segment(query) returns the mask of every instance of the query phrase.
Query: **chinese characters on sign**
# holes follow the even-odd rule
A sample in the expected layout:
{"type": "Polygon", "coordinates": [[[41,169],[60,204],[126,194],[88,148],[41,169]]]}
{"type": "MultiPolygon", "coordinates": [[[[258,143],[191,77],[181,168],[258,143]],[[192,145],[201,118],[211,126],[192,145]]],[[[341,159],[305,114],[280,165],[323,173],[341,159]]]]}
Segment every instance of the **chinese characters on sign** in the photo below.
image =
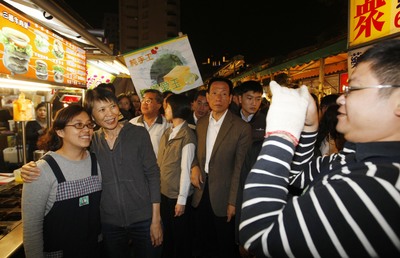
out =
{"type": "Polygon", "coordinates": [[[400,0],[351,0],[350,3],[349,28],[349,46],[354,46],[387,36],[399,33],[400,31],[400,0]]]}
{"type": "Polygon", "coordinates": [[[20,75],[26,78],[43,81],[59,83],[86,88],[86,54],[84,50],[68,41],[52,31],[28,19],[0,3],[1,14],[0,21],[0,56],[2,60],[0,63],[0,73],[5,74],[20,75]]]}
{"type": "Polygon", "coordinates": [[[169,90],[175,93],[181,93],[203,85],[203,83],[187,36],[183,36],[138,50],[124,55],[126,65],[130,73],[135,88],[138,93],[150,88],[159,90],[162,92],[169,90]]]}

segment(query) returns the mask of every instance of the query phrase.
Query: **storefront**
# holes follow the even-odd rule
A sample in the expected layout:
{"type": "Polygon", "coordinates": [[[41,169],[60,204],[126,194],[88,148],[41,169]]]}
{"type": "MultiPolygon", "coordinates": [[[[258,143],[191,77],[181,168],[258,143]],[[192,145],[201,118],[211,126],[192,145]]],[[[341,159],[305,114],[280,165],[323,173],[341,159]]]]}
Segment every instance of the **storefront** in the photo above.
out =
{"type": "MultiPolygon", "coordinates": [[[[17,252],[21,252],[22,242],[22,230],[20,204],[21,190],[22,186],[14,181],[13,171],[26,162],[26,140],[24,135],[25,123],[35,119],[34,107],[42,102],[46,103],[48,125],[49,127],[54,113],[65,105],[75,102],[81,103],[88,84],[87,52],[86,46],[97,49],[104,57],[113,53],[95,37],[91,37],[87,31],[78,32],[59,21],[64,19],[78,27],[79,23],[69,16],[64,18],[63,11],[47,6],[51,9],[44,9],[33,1],[0,1],[1,14],[0,21],[0,151],[0,257],[10,257],[17,252]],[[41,22],[38,16],[44,16],[52,20],[41,22]],[[78,37],[73,35],[83,35],[78,37]]],[[[42,5],[50,5],[50,1],[38,1],[42,5]]],[[[111,66],[115,63],[111,59],[111,66]]],[[[91,59],[96,61],[95,56],[91,59]]]]}
{"type": "Polygon", "coordinates": [[[25,134],[20,135],[20,131],[24,132],[26,121],[35,120],[35,107],[42,102],[48,103],[49,116],[47,122],[51,121],[52,113],[62,107],[60,100],[63,94],[82,96],[83,92],[86,87],[86,55],[85,50],[53,31],[27,17],[10,6],[1,4],[0,51],[1,60],[0,67],[0,86],[1,108],[3,113],[9,112],[12,118],[8,120],[6,114],[1,121],[3,135],[7,135],[7,148],[3,148],[2,170],[9,168],[3,163],[14,163],[16,160],[18,165],[26,162],[26,154],[25,134]],[[16,133],[15,141],[9,140],[12,133],[16,133]],[[17,123],[13,126],[10,120],[14,120],[17,123]],[[13,156],[17,158],[6,159],[13,156]]]}
{"type": "Polygon", "coordinates": [[[341,85],[348,69],[347,40],[341,39],[321,47],[307,49],[295,55],[291,56],[279,63],[261,65],[247,72],[240,75],[233,79],[234,83],[243,82],[247,80],[255,80],[260,81],[266,87],[271,80],[281,80],[283,84],[300,85],[306,85],[310,87],[310,91],[321,97],[330,94],[340,92],[341,85]]]}

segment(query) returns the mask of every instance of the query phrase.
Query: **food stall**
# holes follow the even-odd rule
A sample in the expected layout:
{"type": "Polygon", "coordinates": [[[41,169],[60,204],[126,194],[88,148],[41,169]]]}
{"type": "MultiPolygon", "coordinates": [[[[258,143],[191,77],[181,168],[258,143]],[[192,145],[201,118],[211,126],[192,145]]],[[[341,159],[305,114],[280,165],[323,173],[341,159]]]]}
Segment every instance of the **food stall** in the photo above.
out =
{"type": "MultiPolygon", "coordinates": [[[[9,156],[16,156],[17,164],[26,163],[26,148],[24,130],[26,121],[35,120],[34,107],[41,102],[49,102],[48,109],[52,111],[54,98],[58,91],[66,91],[69,87],[73,91],[79,90],[80,95],[86,87],[86,59],[85,50],[55,32],[28,18],[11,7],[1,4],[2,13],[0,31],[0,56],[2,60],[0,67],[1,109],[9,111],[13,118],[13,120],[19,123],[15,126],[18,139],[19,131],[22,131],[21,146],[9,146],[5,153],[9,156]]],[[[2,128],[9,134],[11,130],[6,126],[2,128]]],[[[7,163],[12,160],[3,160],[7,163]]]]}
{"type": "Polygon", "coordinates": [[[34,106],[45,101],[47,109],[47,123],[49,128],[54,112],[66,104],[81,101],[87,84],[86,51],[81,45],[55,30],[51,29],[17,8],[4,1],[0,1],[0,9],[2,14],[0,21],[0,148],[0,257],[10,257],[21,251],[22,243],[21,198],[22,185],[15,180],[13,171],[18,172],[17,168],[26,162],[26,145],[24,133],[25,123],[35,119],[34,106]]]}

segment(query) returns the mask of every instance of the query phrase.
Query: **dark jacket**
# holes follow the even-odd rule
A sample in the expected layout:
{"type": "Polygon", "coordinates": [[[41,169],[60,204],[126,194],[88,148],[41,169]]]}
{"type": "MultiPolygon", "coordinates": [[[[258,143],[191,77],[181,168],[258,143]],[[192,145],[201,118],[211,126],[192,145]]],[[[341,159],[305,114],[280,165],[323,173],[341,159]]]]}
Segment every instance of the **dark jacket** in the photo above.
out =
{"type": "MultiPolygon", "coordinates": [[[[237,199],[237,195],[241,170],[247,152],[251,145],[251,129],[249,125],[240,118],[228,111],[221,126],[214,144],[209,164],[208,178],[210,202],[215,215],[221,217],[226,216],[226,213],[228,204],[235,206],[237,199]]],[[[207,132],[210,114],[199,119],[196,129],[198,143],[197,148],[197,161],[201,170],[202,178],[206,178],[205,170],[206,154],[206,144],[207,132]]],[[[201,189],[195,189],[192,204],[195,208],[198,206],[203,194],[204,184],[201,189]]]]}
{"type": "Polygon", "coordinates": [[[119,226],[127,226],[133,223],[146,220],[152,218],[152,203],[160,203],[161,198],[160,191],[160,172],[152,146],[149,134],[144,127],[134,125],[128,122],[125,122],[114,145],[114,149],[110,149],[104,137],[104,132],[102,128],[95,132],[92,142],[91,149],[96,154],[102,172],[103,188],[101,203],[101,222],[119,226]]]}

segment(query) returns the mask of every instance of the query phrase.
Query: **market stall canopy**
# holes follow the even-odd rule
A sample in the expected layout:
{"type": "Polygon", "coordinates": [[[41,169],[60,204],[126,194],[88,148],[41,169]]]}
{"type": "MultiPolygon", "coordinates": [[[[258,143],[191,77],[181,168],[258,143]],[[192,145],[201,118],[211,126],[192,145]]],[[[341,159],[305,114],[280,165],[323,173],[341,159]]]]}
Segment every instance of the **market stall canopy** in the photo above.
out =
{"type": "Polygon", "coordinates": [[[322,58],[326,58],[330,56],[336,55],[340,53],[347,52],[347,40],[345,39],[333,44],[323,48],[318,49],[305,55],[298,57],[278,65],[268,68],[264,70],[260,71],[260,76],[263,76],[275,73],[276,72],[306,64],[310,63],[312,61],[318,60],[322,58]]]}
{"type": "Polygon", "coordinates": [[[230,62],[229,62],[217,71],[213,76],[216,77],[228,77],[235,74],[236,70],[237,71],[244,66],[245,63],[244,56],[240,55],[237,55],[232,58],[230,62]]]}
{"type": "MultiPolygon", "coordinates": [[[[288,68],[287,72],[289,76],[293,80],[298,80],[313,77],[319,76],[319,71],[321,64],[321,59],[316,59],[318,60],[313,60],[308,63],[303,64],[288,68]]],[[[327,57],[324,60],[324,74],[327,75],[338,72],[347,70],[347,63],[348,53],[341,53],[336,55],[327,57]]]]}
{"type": "Polygon", "coordinates": [[[293,80],[297,80],[319,75],[319,69],[321,64],[321,60],[324,60],[324,73],[327,74],[347,70],[347,40],[343,39],[327,46],[313,50],[309,50],[305,55],[300,55],[276,65],[266,67],[262,65],[256,67],[234,78],[232,81],[236,82],[247,77],[257,77],[255,78],[269,77],[274,74],[284,72],[288,74],[293,80]]]}

